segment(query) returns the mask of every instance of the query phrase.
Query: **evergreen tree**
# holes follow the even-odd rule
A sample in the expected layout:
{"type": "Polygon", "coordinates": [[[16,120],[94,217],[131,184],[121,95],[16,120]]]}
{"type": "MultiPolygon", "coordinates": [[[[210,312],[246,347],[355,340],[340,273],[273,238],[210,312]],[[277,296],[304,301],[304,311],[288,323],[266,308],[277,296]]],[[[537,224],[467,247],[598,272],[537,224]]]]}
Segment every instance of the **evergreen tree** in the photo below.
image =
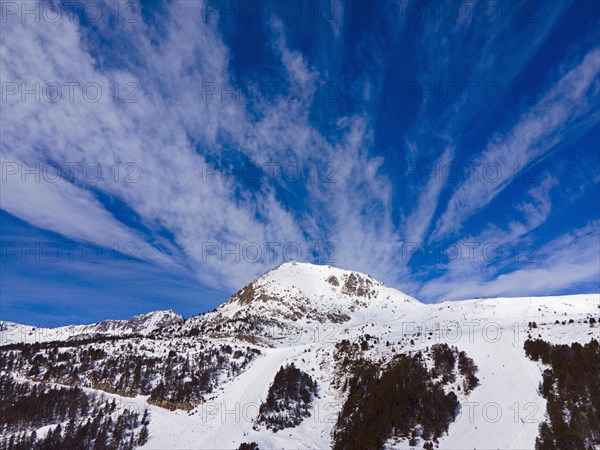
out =
{"type": "Polygon", "coordinates": [[[147,426],[148,425],[143,424],[142,428],[138,437],[138,441],[137,442],[139,446],[143,445],[148,441],[149,437],[149,432],[147,426]]]}

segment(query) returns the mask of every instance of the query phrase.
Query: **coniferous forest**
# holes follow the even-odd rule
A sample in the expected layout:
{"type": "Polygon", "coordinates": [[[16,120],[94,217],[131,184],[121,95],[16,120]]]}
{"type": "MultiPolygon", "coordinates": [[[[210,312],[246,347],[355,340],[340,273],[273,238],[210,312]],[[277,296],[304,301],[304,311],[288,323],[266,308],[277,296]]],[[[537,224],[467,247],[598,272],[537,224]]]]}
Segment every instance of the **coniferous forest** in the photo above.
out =
{"type": "Polygon", "coordinates": [[[536,440],[536,450],[568,449],[566,448],[591,450],[600,446],[600,347],[598,341],[593,338],[588,344],[554,345],[540,339],[528,339],[523,346],[528,357],[547,366],[543,372],[543,380],[540,384],[539,390],[547,402],[546,420],[540,424],[539,436],[536,440]]]}
{"type": "Polygon", "coordinates": [[[61,450],[70,449],[93,450],[131,450],[147,441],[150,417],[146,409],[140,418],[140,413],[131,407],[121,408],[114,399],[110,399],[103,395],[86,393],[83,389],[75,387],[54,386],[49,384],[36,384],[16,381],[12,376],[2,375],[0,379],[0,391],[3,400],[0,417],[0,450],[61,450]],[[40,435],[30,429],[45,430],[40,435]]]}
{"type": "Polygon", "coordinates": [[[342,342],[338,347],[338,359],[349,369],[351,376],[345,380],[343,388],[349,392],[339,416],[334,433],[334,448],[340,450],[350,448],[381,449],[389,439],[407,439],[410,446],[416,446],[420,438],[425,448],[431,448],[444,433],[457,414],[459,403],[456,393],[451,389],[448,393],[443,387],[455,381],[458,373],[464,378],[465,391],[473,389],[477,385],[476,364],[462,352],[445,344],[435,344],[425,356],[422,352],[398,355],[383,368],[372,362],[356,356],[348,342],[342,342]],[[433,367],[429,369],[426,362],[426,356],[433,360],[433,367]]]}
{"type": "Polygon", "coordinates": [[[15,344],[3,346],[0,352],[0,370],[5,370],[36,381],[88,387],[124,396],[149,395],[149,402],[170,409],[190,409],[201,402],[217,385],[221,372],[233,377],[239,374],[260,351],[249,347],[232,348],[228,345],[212,345],[199,342],[193,346],[184,340],[158,352],[149,351],[154,339],[143,340],[132,338],[117,339],[100,337],[83,341],[52,342],[40,344],[15,344]]]}
{"type": "Polygon", "coordinates": [[[269,389],[266,400],[260,406],[257,424],[261,424],[274,431],[296,426],[301,423],[304,418],[311,416],[311,406],[314,398],[318,392],[317,383],[306,373],[295,367],[293,363],[279,369],[269,389]]]}

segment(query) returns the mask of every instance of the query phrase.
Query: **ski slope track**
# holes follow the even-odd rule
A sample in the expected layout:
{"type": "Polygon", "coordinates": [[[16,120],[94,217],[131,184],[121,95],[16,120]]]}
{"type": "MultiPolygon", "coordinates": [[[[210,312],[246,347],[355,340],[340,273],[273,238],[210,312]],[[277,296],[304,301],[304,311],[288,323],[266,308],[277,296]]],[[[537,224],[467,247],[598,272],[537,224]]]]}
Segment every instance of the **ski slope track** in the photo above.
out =
{"type": "MultiPolygon", "coordinates": [[[[425,304],[364,274],[331,267],[291,262],[270,271],[243,288],[215,310],[185,319],[171,311],[155,312],[126,321],[109,321],[91,325],[41,329],[0,321],[1,344],[72,339],[101,334],[136,334],[139,342],[152,335],[154,344],[144,350],[169,348],[171,342],[183,339],[204,339],[208,342],[239,347],[253,346],[261,350],[244,370],[234,376],[223,375],[217,388],[201,403],[188,410],[170,410],[148,403],[148,396],[122,397],[122,402],[151,410],[150,439],[141,449],[237,449],[241,443],[256,442],[261,449],[329,448],[333,446],[332,434],[346,395],[336,382],[344,376],[333,358],[337,344],[343,340],[359,343],[367,333],[372,337],[372,345],[362,352],[364,358],[384,364],[395,355],[428,350],[435,343],[445,343],[464,351],[478,366],[479,383],[471,392],[457,391],[460,407],[446,434],[439,439],[440,449],[534,449],[540,423],[545,419],[546,403],[538,390],[544,367],[526,356],[523,347],[525,339],[538,337],[556,344],[586,343],[599,338],[600,324],[591,325],[588,320],[600,317],[600,294],[545,297],[486,298],[425,304]],[[275,432],[255,422],[278,368],[291,363],[310,375],[318,383],[319,393],[314,399],[310,415],[297,426],[275,432]]],[[[389,440],[386,448],[410,448],[407,440],[389,440]]]]}

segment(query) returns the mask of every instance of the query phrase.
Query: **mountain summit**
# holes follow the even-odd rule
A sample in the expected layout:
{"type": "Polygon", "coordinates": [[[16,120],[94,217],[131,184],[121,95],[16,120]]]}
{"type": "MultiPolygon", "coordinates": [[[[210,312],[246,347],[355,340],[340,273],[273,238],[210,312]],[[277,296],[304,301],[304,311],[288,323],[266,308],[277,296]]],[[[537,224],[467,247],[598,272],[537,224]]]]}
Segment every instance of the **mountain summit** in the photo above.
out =
{"type": "Polygon", "coordinates": [[[315,323],[354,326],[375,321],[388,321],[400,318],[408,309],[417,308],[424,305],[408,295],[385,285],[369,275],[358,272],[339,269],[331,266],[324,266],[295,262],[287,262],[267,272],[241,289],[214,311],[191,319],[186,322],[184,329],[196,328],[204,331],[262,336],[274,333],[280,338],[298,339],[298,333],[315,323]]]}

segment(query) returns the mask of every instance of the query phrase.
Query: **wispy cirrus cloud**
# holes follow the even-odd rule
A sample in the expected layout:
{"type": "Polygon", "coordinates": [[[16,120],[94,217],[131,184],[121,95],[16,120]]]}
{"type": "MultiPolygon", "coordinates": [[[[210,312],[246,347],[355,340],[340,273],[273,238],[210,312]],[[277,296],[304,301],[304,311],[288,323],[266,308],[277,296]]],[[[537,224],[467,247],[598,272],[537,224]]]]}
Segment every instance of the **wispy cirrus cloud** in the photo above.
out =
{"type": "MultiPolygon", "coordinates": [[[[491,24],[477,18],[444,24],[430,16],[407,17],[404,2],[378,4],[364,14],[353,4],[335,5],[335,20],[319,30],[318,51],[305,51],[300,29],[280,16],[261,24],[261,38],[245,36],[267,63],[242,71],[232,38],[218,7],[207,16],[201,2],[171,2],[148,8],[132,22],[115,21],[106,16],[92,24],[76,20],[47,21],[9,20],[3,26],[0,75],[3,81],[18,89],[58,82],[67,96],[67,83],[75,83],[75,100],[36,101],[31,93],[24,101],[20,91],[3,99],[2,162],[30,167],[79,165],[75,173],[50,182],[23,183],[18,172],[2,185],[2,209],[36,227],[50,230],[71,239],[107,245],[116,239],[137,244],[141,261],[191,275],[202,284],[231,292],[272,266],[292,257],[364,271],[408,292],[420,292],[428,300],[448,295],[471,295],[489,281],[491,292],[510,292],[508,280],[520,280],[526,270],[505,260],[472,263],[463,261],[414,268],[401,257],[403,244],[453,240],[460,245],[470,240],[509,242],[527,237],[552,215],[557,184],[570,185],[557,175],[549,176],[530,189],[505,221],[488,208],[514,178],[502,178],[491,183],[481,178],[453,181],[445,177],[413,177],[408,184],[399,182],[397,168],[405,161],[444,168],[459,161],[500,164],[506,176],[515,164],[523,170],[551,155],[554,149],[598,125],[598,49],[574,51],[553,61],[552,67],[566,67],[557,77],[545,69],[550,86],[537,104],[514,106],[521,114],[516,123],[498,123],[482,152],[464,144],[464,136],[473,131],[474,120],[506,105],[425,100],[418,103],[413,115],[398,97],[398,82],[442,83],[503,80],[503,87],[524,70],[568,8],[567,3],[551,4],[537,22],[514,31],[511,15],[491,24]],[[237,89],[246,75],[255,86],[278,86],[269,98],[253,101],[237,89]],[[136,171],[135,182],[114,181],[115,169],[129,163],[136,171]],[[307,95],[334,80],[340,96],[307,95]],[[81,86],[94,84],[103,92],[97,100],[83,99],[81,86]],[[79,169],[89,162],[106,176],[94,180],[79,169]],[[464,224],[483,209],[490,214],[473,228],[464,224]],[[243,249],[248,246],[263,253],[257,258],[248,258],[243,249]],[[253,164],[261,175],[255,179],[243,171],[253,164]],[[429,271],[441,271],[438,278],[424,282],[429,271]],[[297,99],[281,85],[303,92],[297,99]],[[290,244],[302,251],[285,253],[283,247],[290,244]]],[[[588,275],[594,258],[578,260],[557,244],[545,249],[567,255],[569,276],[557,277],[552,290],[591,280],[574,275],[577,265],[588,275]]],[[[534,267],[552,275],[565,264],[550,256],[534,267]]],[[[591,243],[590,230],[572,237],[591,243]]]]}
{"type": "MultiPolygon", "coordinates": [[[[145,225],[151,229],[165,228],[174,236],[175,242],[202,281],[217,285],[223,283],[223,273],[227,272],[226,286],[238,285],[247,280],[251,272],[263,270],[268,263],[246,267],[242,264],[233,264],[227,269],[218,256],[211,265],[204,262],[205,242],[215,242],[233,249],[238,242],[304,242],[301,233],[286,208],[281,205],[267,186],[256,203],[237,198],[233,184],[236,180],[224,181],[217,176],[207,182],[202,176],[208,165],[204,156],[196,152],[195,140],[210,152],[219,152],[222,142],[217,143],[221,134],[244,137],[244,109],[232,103],[202,100],[203,83],[226,81],[227,54],[213,25],[201,21],[201,5],[187,2],[172,5],[164,44],[156,47],[143,35],[144,27],[123,30],[129,39],[136,38],[145,56],[145,65],[127,70],[100,69],[87,50],[87,44],[76,23],[62,21],[55,23],[10,21],[4,42],[11,50],[3,53],[2,79],[29,84],[53,80],[58,82],[97,83],[105,94],[96,102],[63,100],[56,103],[25,101],[14,95],[5,106],[7,113],[2,146],[6,161],[14,156],[30,164],[54,162],[59,165],[76,161],[98,163],[107,174],[116,161],[132,162],[140,169],[137,183],[115,183],[107,176],[92,184],[84,177],[74,180],[81,189],[99,190],[121,199],[141,217],[145,225]],[[114,80],[133,83],[139,90],[135,103],[116,102],[107,92],[114,80]]],[[[79,220],[81,213],[99,211],[98,217],[110,217],[110,212],[100,210],[92,195],[80,191],[75,209],[56,208],[57,204],[73,204],[69,190],[77,189],[66,181],[64,190],[53,187],[54,196],[39,196],[50,201],[43,206],[54,219],[36,223],[69,237],[78,238],[70,224],[79,220]]],[[[116,232],[127,233],[126,226],[113,220],[112,227],[89,227],[90,238],[97,242],[107,242],[116,232]]],[[[27,206],[16,201],[11,203],[10,214],[29,219],[27,206]]],[[[48,186],[36,183],[37,191],[48,186]]]]}
{"type": "Polygon", "coordinates": [[[39,175],[39,168],[28,167],[27,163],[3,154],[2,163],[18,172],[18,176],[6,176],[2,183],[2,196],[1,207],[6,211],[39,228],[50,230],[80,242],[90,242],[108,248],[134,246],[135,257],[160,264],[175,266],[176,260],[169,257],[147,243],[140,234],[128,228],[112,216],[90,192],[73,184],[60,177],[49,179],[39,176],[39,181],[35,183],[33,176],[39,175]],[[22,180],[21,175],[29,171],[29,182],[22,180]]]}
{"type": "Polygon", "coordinates": [[[522,265],[518,269],[494,275],[487,275],[481,272],[469,272],[453,271],[445,276],[424,285],[420,291],[420,295],[426,298],[445,299],[455,299],[472,298],[478,296],[505,296],[550,295],[564,290],[575,285],[586,286],[591,289],[598,285],[599,279],[598,268],[600,264],[600,256],[598,252],[598,246],[600,223],[595,221],[583,227],[564,234],[544,245],[533,256],[534,260],[522,265]]]}
{"type": "Polygon", "coordinates": [[[439,201],[439,197],[446,181],[445,177],[440,175],[446,173],[445,168],[449,167],[453,160],[454,156],[454,149],[451,147],[447,147],[441,156],[434,164],[434,171],[439,175],[430,176],[426,185],[420,194],[417,203],[417,207],[406,220],[404,236],[406,241],[414,243],[421,243],[426,235],[439,201]]]}
{"type": "Polygon", "coordinates": [[[546,155],[560,142],[566,132],[575,133],[578,127],[586,129],[595,124],[598,104],[597,96],[599,87],[600,59],[600,49],[596,48],[587,53],[577,65],[569,70],[545,95],[541,101],[523,115],[515,126],[504,136],[496,136],[475,160],[472,166],[483,167],[490,163],[499,168],[498,175],[494,175],[494,182],[490,182],[483,174],[481,170],[474,170],[475,179],[466,181],[457,187],[449,201],[446,210],[437,223],[431,239],[439,239],[457,233],[469,217],[488,204],[509,184],[514,175],[509,168],[516,167],[522,172],[533,162],[546,155]]]}
{"type": "MultiPolygon", "coordinates": [[[[234,289],[282,259],[282,247],[290,243],[301,249],[301,258],[310,260],[315,249],[341,265],[389,274],[394,249],[386,244],[371,245],[383,236],[388,243],[399,239],[389,217],[390,185],[377,173],[382,159],[371,158],[367,149],[371,145],[368,118],[354,116],[338,118],[338,135],[324,136],[308,119],[311,102],[295,102],[277,95],[271,103],[249,104],[242,98],[223,97],[220,89],[236,85],[230,78],[230,56],[218,30],[217,22],[204,19],[201,4],[192,1],[169,4],[165,15],[154,24],[140,22],[109,29],[112,39],[126,39],[143,58],[124,59],[117,67],[98,59],[87,31],[74,21],[44,22],[10,21],[4,43],[11,51],[3,52],[2,79],[27,84],[50,81],[98,84],[104,93],[97,101],[27,102],[13,95],[4,106],[8,112],[2,150],[5,160],[39,164],[80,161],[97,163],[106,174],[117,161],[133,162],[140,170],[136,183],[115,183],[105,178],[93,182],[81,176],[52,185],[41,183],[34,186],[41,204],[24,206],[13,183],[7,210],[13,215],[73,239],[83,238],[74,225],[86,212],[95,226],[85,227],[87,239],[105,243],[119,234],[135,241],[158,259],[168,260],[175,257],[147,244],[136,232],[117,220],[95,197],[94,191],[119,199],[138,215],[143,226],[155,233],[167,229],[177,255],[206,284],[234,289]],[[211,161],[229,147],[243,154],[262,167],[269,163],[299,163],[301,171],[314,162],[331,169],[329,184],[320,179],[285,180],[280,171],[247,191],[241,186],[248,181],[237,176],[223,176],[219,168],[214,169],[211,161]],[[277,192],[277,183],[283,188],[301,184],[310,195],[302,209],[327,212],[317,226],[312,213],[298,213],[282,202],[277,192]],[[136,87],[135,103],[118,102],[107,93],[115,81],[136,87]],[[258,260],[248,261],[240,252],[244,244],[259,245],[263,254],[258,260]],[[381,221],[373,224],[369,218],[373,209],[384,214],[381,221]],[[372,250],[366,253],[353,247],[357,239],[372,250]],[[274,260],[265,247],[266,243],[277,243],[274,260]],[[216,254],[207,256],[207,245],[217,244],[216,254]],[[35,208],[43,208],[39,218],[31,218],[35,208]],[[321,246],[332,243],[327,251],[321,246]]],[[[275,21],[273,44],[282,64],[284,79],[310,89],[320,76],[299,51],[288,48],[282,23],[275,21]]]]}
{"type": "MultiPolygon", "coordinates": [[[[414,76],[412,70],[400,80],[406,100],[419,99],[418,109],[405,134],[405,157],[407,164],[416,166],[420,175],[435,164],[426,165],[424,161],[438,157],[448,141],[453,142],[454,152],[445,167],[469,167],[465,161],[473,157],[471,145],[464,143],[464,138],[480,124],[480,120],[501,106],[502,100],[510,98],[514,109],[526,103],[520,82],[515,85],[514,81],[545,41],[568,8],[568,2],[539,4],[535,5],[518,3],[494,5],[494,14],[489,15],[488,5],[482,2],[464,4],[459,8],[452,2],[441,2],[434,7],[406,2],[402,8],[404,21],[410,23],[410,18],[418,21],[423,28],[416,38],[414,76]]],[[[439,200],[444,189],[456,188],[458,180],[449,178],[443,167],[441,181],[438,174],[437,195],[428,197],[435,205],[424,204],[427,194],[434,185],[431,179],[415,177],[411,178],[413,191],[420,192],[403,209],[408,219],[406,231],[416,226],[416,233],[407,233],[407,242],[427,238],[430,242],[444,239],[443,235],[431,230],[428,222],[425,231],[421,230],[425,225],[421,220],[423,209],[444,211],[446,199],[439,200]]],[[[529,89],[538,90],[543,80],[539,79],[534,83],[523,83],[529,89]]]]}
{"type": "Polygon", "coordinates": [[[440,276],[421,285],[419,294],[426,299],[454,299],[501,295],[507,296],[532,295],[548,295],[574,283],[593,283],[599,274],[592,269],[599,256],[578,244],[570,249],[566,243],[580,239],[594,248],[594,239],[598,238],[597,221],[562,235],[549,243],[539,244],[531,234],[547,220],[552,210],[552,192],[559,184],[559,179],[546,173],[539,183],[529,189],[524,199],[514,205],[515,216],[522,215],[519,219],[509,220],[505,225],[489,224],[478,234],[464,237],[452,244],[461,251],[456,259],[440,263],[438,268],[444,271],[440,276]]]}

